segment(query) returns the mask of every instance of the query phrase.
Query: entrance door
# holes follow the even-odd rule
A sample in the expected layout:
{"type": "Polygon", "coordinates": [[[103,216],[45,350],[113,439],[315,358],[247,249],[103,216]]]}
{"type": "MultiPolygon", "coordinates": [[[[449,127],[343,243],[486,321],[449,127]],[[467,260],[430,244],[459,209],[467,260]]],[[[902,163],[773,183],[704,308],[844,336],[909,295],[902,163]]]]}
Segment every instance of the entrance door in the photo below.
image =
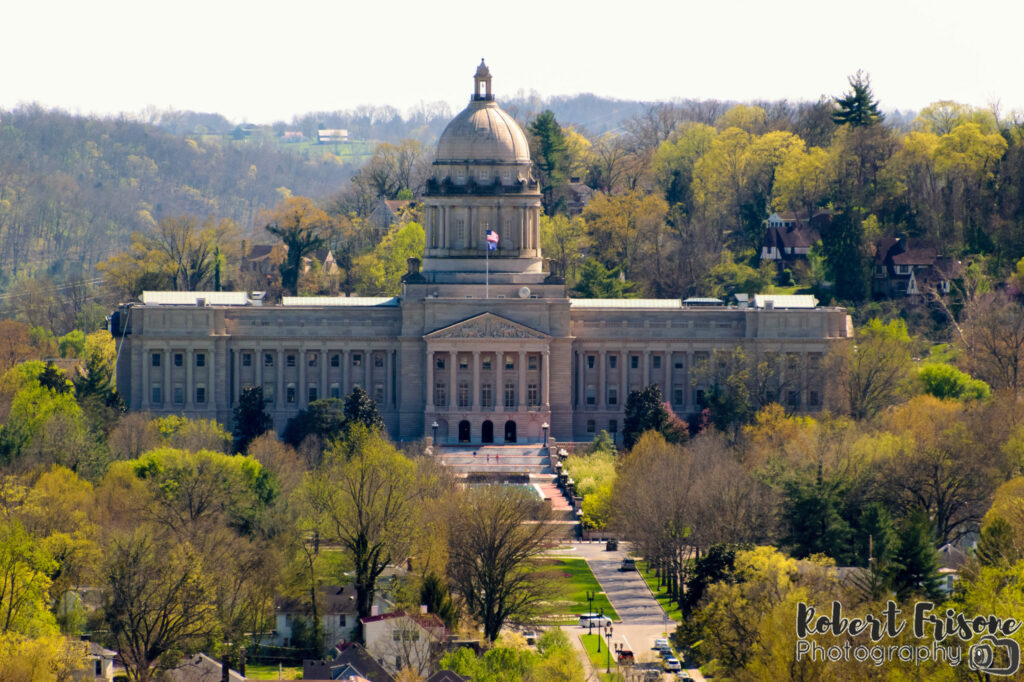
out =
{"type": "Polygon", "coordinates": [[[460,443],[466,443],[470,441],[470,424],[468,420],[463,420],[459,422],[458,431],[458,439],[460,443]]]}
{"type": "Polygon", "coordinates": [[[494,430],[493,423],[489,420],[485,420],[482,425],[481,442],[484,443],[494,443],[494,430]]]}
{"type": "Polygon", "coordinates": [[[511,420],[506,422],[504,429],[504,438],[505,442],[510,443],[516,442],[517,436],[517,430],[516,423],[511,420]]]}

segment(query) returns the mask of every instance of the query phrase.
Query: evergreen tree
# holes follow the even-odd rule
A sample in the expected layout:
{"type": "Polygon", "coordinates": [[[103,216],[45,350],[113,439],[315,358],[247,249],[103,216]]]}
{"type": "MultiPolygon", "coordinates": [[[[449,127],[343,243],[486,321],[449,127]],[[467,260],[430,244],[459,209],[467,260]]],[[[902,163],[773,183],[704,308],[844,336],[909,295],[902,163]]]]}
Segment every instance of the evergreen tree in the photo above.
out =
{"type": "Polygon", "coordinates": [[[549,109],[539,114],[529,127],[529,131],[536,139],[538,147],[535,162],[542,174],[545,214],[552,215],[558,212],[565,212],[565,207],[561,195],[567,181],[565,169],[568,164],[568,147],[561,127],[549,109]]]}
{"type": "Polygon", "coordinates": [[[903,601],[915,596],[922,596],[935,600],[941,597],[940,582],[941,578],[938,572],[938,558],[934,542],[934,534],[931,522],[925,512],[917,511],[904,521],[899,531],[898,541],[888,573],[890,586],[899,600],[903,601]]]}
{"type": "Polygon", "coordinates": [[[429,613],[436,614],[450,630],[454,630],[458,623],[458,612],[451,597],[447,584],[432,571],[424,578],[420,593],[420,603],[426,605],[429,613]]]}
{"type": "Polygon", "coordinates": [[[266,410],[266,400],[263,395],[263,387],[256,386],[243,388],[239,399],[239,403],[234,410],[233,449],[234,453],[244,453],[247,449],[250,442],[267,431],[273,429],[273,419],[266,410]]]}
{"type": "Polygon", "coordinates": [[[629,281],[624,278],[621,267],[616,267],[609,270],[600,261],[590,257],[581,267],[578,281],[575,290],[576,295],[582,298],[636,298],[635,283],[629,281]]]}
{"type": "Polygon", "coordinates": [[[282,435],[282,440],[296,448],[307,436],[314,435],[318,436],[326,442],[341,436],[345,433],[347,422],[346,411],[346,401],[334,398],[312,401],[305,410],[301,410],[296,416],[289,420],[282,435]]]}
{"type": "Polygon", "coordinates": [[[814,481],[793,480],[787,484],[784,511],[789,530],[786,542],[792,546],[792,554],[797,558],[804,558],[814,554],[825,554],[833,558],[841,565],[849,565],[852,559],[851,544],[853,533],[849,523],[842,515],[845,493],[843,486],[839,482],[825,480],[820,473],[814,481]]]}
{"type": "Polygon", "coordinates": [[[54,393],[62,395],[67,393],[71,390],[72,386],[63,372],[57,368],[53,362],[47,362],[38,377],[39,384],[43,387],[48,389],[54,393]]]}
{"type": "Polygon", "coordinates": [[[837,108],[832,115],[833,121],[838,125],[849,125],[853,127],[868,127],[881,122],[884,118],[874,97],[870,85],[870,77],[859,70],[856,74],[847,78],[852,89],[840,97],[834,98],[837,108]]]}
{"type": "Polygon", "coordinates": [[[664,433],[670,421],[668,412],[664,406],[660,387],[655,384],[643,389],[631,391],[626,401],[623,428],[623,442],[625,449],[630,450],[642,434],[647,431],[652,430],[664,433]]]}
{"type": "Polygon", "coordinates": [[[347,397],[345,401],[344,414],[346,421],[346,427],[358,423],[363,425],[372,431],[378,431],[384,428],[383,418],[380,414],[376,402],[358,385],[347,397]]]}
{"type": "Polygon", "coordinates": [[[982,528],[975,552],[978,559],[985,566],[1011,566],[1021,559],[1021,553],[1015,546],[1012,527],[1006,520],[1000,517],[995,517],[982,528]]]}

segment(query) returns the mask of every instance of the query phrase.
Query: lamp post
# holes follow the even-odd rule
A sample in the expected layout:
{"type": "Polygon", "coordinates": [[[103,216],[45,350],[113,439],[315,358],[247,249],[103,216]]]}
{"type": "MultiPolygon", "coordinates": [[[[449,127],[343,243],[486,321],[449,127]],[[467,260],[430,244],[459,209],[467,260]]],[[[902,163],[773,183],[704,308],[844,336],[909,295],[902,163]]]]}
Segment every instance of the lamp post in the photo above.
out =
{"type": "Polygon", "coordinates": [[[432,441],[435,446],[437,445],[437,433],[439,426],[438,421],[434,420],[431,425],[433,432],[433,437],[432,441]]]}
{"type": "Polygon", "coordinates": [[[608,640],[607,645],[607,664],[606,673],[610,675],[610,665],[611,645],[611,641],[613,630],[612,626],[608,626],[605,632],[605,636],[608,640]]]}
{"type": "Polygon", "coordinates": [[[599,626],[598,628],[599,632],[597,653],[601,653],[601,629],[603,626],[603,607],[601,607],[600,612],[601,617],[599,621],[599,626]]]}
{"type": "Polygon", "coordinates": [[[588,635],[592,633],[593,618],[592,620],[593,613],[592,606],[594,598],[596,597],[596,593],[592,591],[587,591],[588,607],[588,635]]]}
{"type": "Polygon", "coordinates": [[[549,425],[546,421],[542,424],[543,434],[543,442],[546,447],[548,443],[548,435],[549,425]]]}

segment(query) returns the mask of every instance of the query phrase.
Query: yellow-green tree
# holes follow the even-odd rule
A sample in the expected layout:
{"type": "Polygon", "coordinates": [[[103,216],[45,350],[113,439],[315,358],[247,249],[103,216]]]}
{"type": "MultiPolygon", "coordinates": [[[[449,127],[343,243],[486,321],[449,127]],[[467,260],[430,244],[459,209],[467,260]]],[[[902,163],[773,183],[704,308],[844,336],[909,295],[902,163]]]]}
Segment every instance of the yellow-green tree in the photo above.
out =
{"type": "Polygon", "coordinates": [[[409,222],[391,228],[381,241],[371,252],[358,257],[354,261],[350,278],[357,293],[361,295],[387,295],[394,296],[401,293],[401,277],[408,272],[408,258],[422,258],[425,245],[425,231],[419,223],[409,222]]]}

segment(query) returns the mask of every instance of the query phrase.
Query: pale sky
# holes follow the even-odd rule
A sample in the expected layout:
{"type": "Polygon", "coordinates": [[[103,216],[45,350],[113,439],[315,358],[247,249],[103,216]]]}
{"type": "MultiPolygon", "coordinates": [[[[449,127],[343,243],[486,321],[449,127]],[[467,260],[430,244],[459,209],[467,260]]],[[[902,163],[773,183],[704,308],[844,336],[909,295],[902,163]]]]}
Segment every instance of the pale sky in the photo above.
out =
{"type": "Polygon", "coordinates": [[[661,100],[677,98],[737,100],[766,99],[815,100],[822,94],[835,95],[846,89],[846,76],[861,68],[868,72],[883,109],[918,109],[941,98],[984,107],[998,101],[1001,111],[1024,110],[1023,4],[1019,0],[959,2],[948,0],[790,0],[536,1],[496,2],[376,0],[349,2],[302,0],[279,2],[113,0],[71,1],[14,0],[0,12],[0,108],[33,102],[81,113],[137,113],[149,106],[220,113],[237,122],[268,123],[311,111],[341,110],[364,104],[397,106],[403,112],[421,102],[445,101],[457,112],[468,101],[475,67],[484,56],[492,71],[497,98],[535,89],[542,96],[587,92],[624,99],[661,100]]]}

